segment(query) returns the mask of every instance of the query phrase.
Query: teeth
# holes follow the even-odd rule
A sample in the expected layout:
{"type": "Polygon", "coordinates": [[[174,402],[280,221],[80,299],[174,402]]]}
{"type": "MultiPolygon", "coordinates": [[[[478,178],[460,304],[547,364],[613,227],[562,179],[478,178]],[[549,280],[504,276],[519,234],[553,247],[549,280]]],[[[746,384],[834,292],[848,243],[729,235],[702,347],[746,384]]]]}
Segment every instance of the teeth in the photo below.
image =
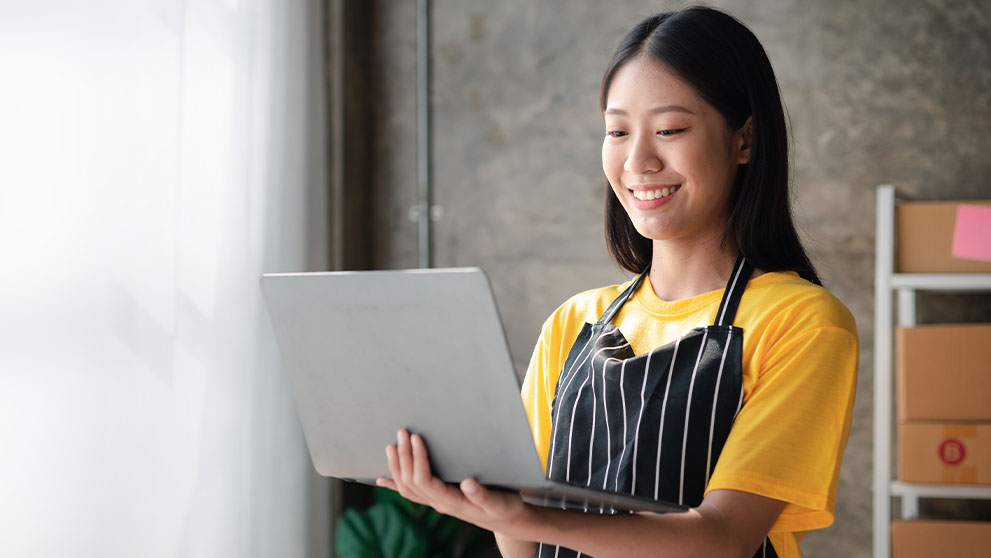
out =
{"type": "Polygon", "coordinates": [[[633,193],[634,197],[643,201],[649,201],[668,196],[676,192],[680,189],[680,186],[676,186],[670,188],[666,187],[661,189],[648,191],[640,190],[634,190],[633,193]]]}

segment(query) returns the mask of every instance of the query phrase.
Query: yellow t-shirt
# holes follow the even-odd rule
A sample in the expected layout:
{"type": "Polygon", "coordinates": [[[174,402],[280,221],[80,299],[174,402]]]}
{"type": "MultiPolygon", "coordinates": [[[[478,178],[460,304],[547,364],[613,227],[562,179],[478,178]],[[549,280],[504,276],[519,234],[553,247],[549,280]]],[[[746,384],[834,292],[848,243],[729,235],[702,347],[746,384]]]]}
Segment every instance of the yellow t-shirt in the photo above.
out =
{"type": "MultiPolygon", "coordinates": [[[[743,378],[744,404],[735,421],[706,490],[736,489],[788,502],[770,532],[771,541],[780,557],[801,557],[798,543],[808,530],[827,527],[833,522],[834,502],[843,451],[847,441],[855,393],[858,358],[858,339],[854,320],[848,309],[827,291],[790,272],[772,272],[749,280],[733,324],[743,329],[743,378]]],[[[594,323],[615,298],[628,286],[629,282],[576,294],[557,309],[544,324],[523,383],[522,396],[539,454],[546,469],[551,433],[550,411],[559,373],[584,323],[594,323]]],[[[672,302],[659,300],[646,278],[612,321],[639,355],[679,338],[693,328],[713,324],[723,289],[672,302]]]]}

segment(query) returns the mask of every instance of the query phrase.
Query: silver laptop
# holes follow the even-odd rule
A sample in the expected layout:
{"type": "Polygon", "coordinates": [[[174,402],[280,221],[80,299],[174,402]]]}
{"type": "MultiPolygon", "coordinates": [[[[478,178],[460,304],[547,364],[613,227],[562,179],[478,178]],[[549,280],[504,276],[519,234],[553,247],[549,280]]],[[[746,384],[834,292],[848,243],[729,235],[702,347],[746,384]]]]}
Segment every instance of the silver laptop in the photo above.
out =
{"type": "Polygon", "coordinates": [[[518,491],[527,502],[545,506],[624,511],[684,511],[685,506],[584,487],[546,479],[534,443],[520,395],[520,388],[489,282],[482,270],[473,268],[423,270],[270,274],[261,277],[261,285],[314,466],[321,475],[373,484],[376,478],[391,476],[383,448],[395,442],[397,429],[404,427],[425,437],[435,475],[453,483],[471,477],[490,487],[518,491]]]}

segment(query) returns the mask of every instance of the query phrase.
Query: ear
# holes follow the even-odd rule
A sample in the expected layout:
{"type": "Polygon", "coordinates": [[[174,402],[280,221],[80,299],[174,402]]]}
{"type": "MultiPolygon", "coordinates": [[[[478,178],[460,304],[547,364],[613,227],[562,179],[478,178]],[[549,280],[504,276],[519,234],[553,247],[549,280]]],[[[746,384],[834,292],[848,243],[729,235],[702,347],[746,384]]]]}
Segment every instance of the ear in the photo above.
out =
{"type": "Polygon", "coordinates": [[[733,135],[738,149],[737,151],[739,164],[745,164],[749,163],[751,154],[751,149],[753,142],[753,129],[752,116],[749,116],[741,128],[733,135]]]}

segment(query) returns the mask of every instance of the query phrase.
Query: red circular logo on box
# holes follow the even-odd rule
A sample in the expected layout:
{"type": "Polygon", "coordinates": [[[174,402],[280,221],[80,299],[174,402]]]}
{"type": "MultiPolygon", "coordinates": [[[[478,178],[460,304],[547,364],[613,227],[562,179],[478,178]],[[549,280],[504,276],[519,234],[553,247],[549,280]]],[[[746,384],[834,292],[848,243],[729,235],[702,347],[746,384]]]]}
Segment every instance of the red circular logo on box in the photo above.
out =
{"type": "Polygon", "coordinates": [[[958,465],[966,458],[966,447],[959,439],[953,438],[948,438],[939,446],[939,455],[941,460],[948,465],[958,465]]]}

